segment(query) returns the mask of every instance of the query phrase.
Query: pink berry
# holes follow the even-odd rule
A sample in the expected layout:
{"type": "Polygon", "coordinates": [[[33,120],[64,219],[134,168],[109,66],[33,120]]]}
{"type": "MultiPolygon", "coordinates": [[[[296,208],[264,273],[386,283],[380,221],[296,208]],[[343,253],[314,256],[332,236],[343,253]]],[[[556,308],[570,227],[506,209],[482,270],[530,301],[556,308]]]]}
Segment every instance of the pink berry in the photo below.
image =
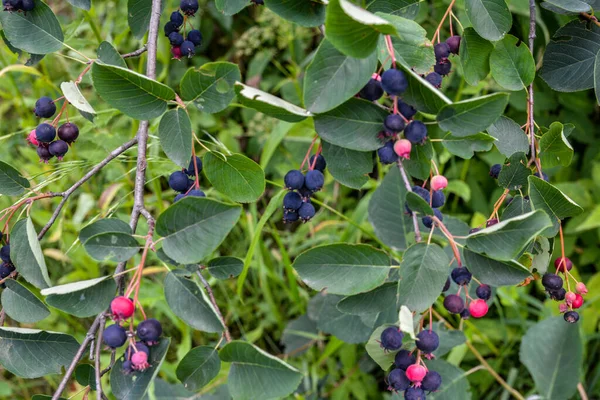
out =
{"type": "Polygon", "coordinates": [[[446,188],[448,184],[447,178],[441,175],[434,175],[436,176],[432,177],[430,185],[433,191],[441,190],[446,188]]]}
{"type": "Polygon", "coordinates": [[[34,146],[39,146],[39,143],[36,137],[36,131],[34,128],[29,134],[26,140],[31,144],[34,146]]]}
{"type": "Polygon", "coordinates": [[[416,384],[415,386],[419,386],[421,382],[427,373],[427,372],[426,368],[421,365],[417,364],[411,364],[406,370],[406,375],[408,379],[412,382],[416,384]]]}
{"type": "Polygon", "coordinates": [[[133,369],[138,370],[143,370],[149,367],[148,360],[148,356],[145,352],[139,351],[135,353],[134,353],[131,358],[131,362],[133,366],[133,369]]]}
{"type": "Polygon", "coordinates": [[[568,305],[565,303],[560,303],[559,305],[559,309],[560,313],[565,313],[568,309],[568,305]]]}
{"type": "Polygon", "coordinates": [[[578,282],[576,286],[576,290],[579,294],[584,295],[584,294],[588,293],[588,291],[586,285],[582,282],[578,282]]]}
{"type": "Polygon", "coordinates": [[[565,257],[560,257],[555,260],[554,264],[557,272],[565,272],[565,266],[567,270],[568,271],[572,270],[573,264],[572,262],[569,258],[565,257]]]}
{"type": "Polygon", "coordinates": [[[411,142],[405,139],[401,139],[397,141],[396,141],[394,145],[394,152],[400,157],[405,159],[409,159],[412,146],[411,142]]]}
{"type": "Polygon", "coordinates": [[[572,304],[576,299],[576,294],[570,291],[568,292],[567,292],[565,296],[565,300],[567,305],[572,305],[572,304]]]}
{"type": "Polygon", "coordinates": [[[124,296],[120,296],[113,299],[111,303],[111,311],[115,320],[123,320],[128,318],[132,316],[134,312],[135,308],[132,300],[124,296]]]}
{"type": "Polygon", "coordinates": [[[372,75],[372,79],[374,79],[380,82],[381,82],[381,76],[377,73],[373,73],[372,75]]]}
{"type": "Polygon", "coordinates": [[[584,301],[582,296],[579,294],[575,294],[575,298],[571,304],[572,308],[576,309],[581,307],[582,306],[584,301]]]}
{"type": "Polygon", "coordinates": [[[182,52],[180,47],[172,47],[171,50],[171,52],[174,58],[178,60],[182,58],[182,52]]]}
{"type": "Polygon", "coordinates": [[[469,305],[469,311],[474,318],[480,318],[486,315],[488,311],[488,306],[485,300],[479,299],[472,301],[469,305]]]}

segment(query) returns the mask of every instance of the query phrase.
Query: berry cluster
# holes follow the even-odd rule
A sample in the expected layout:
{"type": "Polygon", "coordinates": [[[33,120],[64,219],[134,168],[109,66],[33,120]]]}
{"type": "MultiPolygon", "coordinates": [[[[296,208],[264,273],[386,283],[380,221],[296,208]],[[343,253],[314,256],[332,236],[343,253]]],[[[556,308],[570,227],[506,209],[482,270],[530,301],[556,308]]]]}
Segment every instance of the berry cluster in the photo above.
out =
{"type": "MultiPolygon", "coordinates": [[[[0,265],[0,280],[5,280],[14,273],[15,267],[12,262],[10,255],[10,245],[6,244],[0,248],[0,259],[3,261],[0,265]]],[[[0,241],[3,235],[0,232],[0,241]]],[[[3,288],[4,284],[2,283],[1,287],[3,288]]]]}
{"type": "Polygon", "coordinates": [[[25,13],[31,11],[35,8],[35,0],[2,0],[3,8],[4,6],[4,11],[11,11],[9,12],[18,11],[22,11],[25,13]]]}
{"type": "Polygon", "coordinates": [[[449,59],[450,54],[458,55],[460,45],[461,37],[457,35],[449,37],[445,42],[437,43],[434,47],[434,52],[436,60],[436,63],[433,68],[435,70],[424,76],[425,80],[435,87],[440,88],[442,83],[442,79],[450,73],[452,64],[449,59]]]}
{"type": "Polygon", "coordinates": [[[188,196],[197,197],[206,197],[205,193],[199,188],[199,174],[202,170],[202,160],[198,157],[193,156],[187,169],[183,169],[182,171],[177,171],[172,173],[169,178],[169,184],[170,188],[178,192],[174,200],[176,202],[183,198],[188,196]],[[190,177],[195,178],[197,179],[190,179],[190,177]]]}
{"type": "Polygon", "coordinates": [[[565,321],[572,323],[576,323],[579,319],[579,313],[573,310],[580,308],[584,302],[583,296],[588,292],[586,285],[582,282],[580,282],[569,272],[573,266],[572,261],[566,257],[560,257],[555,260],[554,265],[556,269],[556,274],[548,273],[544,274],[542,278],[542,284],[552,300],[560,301],[559,308],[560,312],[564,314],[565,321]],[[563,274],[567,284],[567,289],[563,288],[564,280],[557,274],[563,274]],[[571,286],[570,277],[575,283],[575,292],[571,291],[571,286]]]}
{"type": "Polygon", "coordinates": [[[439,337],[436,332],[430,329],[421,330],[417,336],[416,348],[411,351],[405,349],[401,349],[404,335],[397,327],[388,327],[382,333],[380,339],[381,347],[386,351],[398,351],[395,356],[394,367],[387,377],[388,389],[395,392],[404,391],[404,400],[425,400],[426,396],[425,392],[433,392],[438,390],[442,383],[442,377],[438,372],[428,369],[422,359],[423,357],[429,359],[434,357],[432,353],[439,347],[439,337]],[[416,350],[417,356],[413,354],[416,350]]]}
{"type": "Polygon", "coordinates": [[[106,346],[113,350],[123,346],[129,340],[128,347],[124,354],[125,359],[122,365],[124,373],[128,374],[137,371],[142,371],[151,366],[148,362],[150,358],[150,347],[159,343],[159,339],[162,333],[162,327],[159,321],[155,319],[145,319],[137,325],[136,331],[133,330],[133,317],[135,310],[135,306],[133,300],[124,296],[120,296],[113,299],[110,306],[111,312],[111,316],[115,323],[107,327],[104,331],[102,340],[106,346]],[[122,325],[123,321],[132,317],[129,331],[122,325]],[[139,341],[134,340],[137,334],[139,341]]]}
{"type": "Polygon", "coordinates": [[[318,154],[311,157],[309,161],[309,170],[304,174],[299,170],[292,170],[287,173],[284,178],[285,187],[290,190],[284,197],[283,201],[284,215],[283,219],[284,223],[291,223],[300,220],[303,222],[307,222],[315,215],[316,211],[310,200],[312,194],[322,189],[324,182],[324,173],[326,166],[326,161],[322,155],[318,154]]]}
{"type": "Polygon", "coordinates": [[[170,20],[165,24],[164,29],[165,36],[169,39],[171,46],[171,53],[175,59],[180,59],[184,57],[190,58],[196,54],[196,47],[202,45],[202,35],[200,31],[193,28],[188,18],[195,15],[198,10],[199,5],[197,0],[181,0],[180,5],[181,14],[179,10],[173,12],[170,17],[170,20]],[[192,29],[186,35],[185,31],[188,23],[192,29]],[[179,32],[183,29],[183,34],[179,32]]]}
{"type": "MultiPolygon", "coordinates": [[[[76,124],[69,122],[64,123],[58,127],[58,138],[56,141],[57,131],[56,127],[61,114],[57,118],[49,124],[45,122],[40,124],[33,130],[29,134],[27,138],[28,142],[37,147],[37,153],[41,162],[47,163],[54,155],[60,161],[68,151],[70,146],[79,136],[79,129],[76,124]]],[[[56,102],[49,97],[44,96],[37,100],[35,105],[34,114],[40,118],[52,118],[56,112],[56,102]]]]}
{"type": "MultiPolygon", "coordinates": [[[[424,200],[433,208],[434,216],[441,221],[443,221],[443,215],[439,209],[441,207],[445,204],[446,198],[443,190],[447,187],[448,183],[447,179],[442,175],[434,175],[430,181],[430,191],[420,186],[414,186],[411,188],[414,193],[418,195],[424,200]]],[[[430,216],[422,216],[422,222],[427,229],[432,229],[435,220],[430,216]]],[[[412,214],[412,210],[405,204],[406,213],[412,214]]]]}

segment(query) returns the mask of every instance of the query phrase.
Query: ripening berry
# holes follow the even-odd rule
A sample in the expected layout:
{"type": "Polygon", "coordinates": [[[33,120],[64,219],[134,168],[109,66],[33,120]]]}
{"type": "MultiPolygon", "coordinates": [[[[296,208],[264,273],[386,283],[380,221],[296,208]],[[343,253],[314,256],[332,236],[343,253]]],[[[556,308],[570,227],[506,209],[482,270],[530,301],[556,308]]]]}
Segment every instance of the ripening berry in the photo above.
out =
{"type": "Polygon", "coordinates": [[[34,146],[38,146],[39,144],[36,137],[36,131],[35,129],[31,131],[30,132],[26,140],[28,140],[26,141],[34,146]]]}
{"type": "Polygon", "coordinates": [[[579,314],[575,311],[569,311],[565,313],[564,316],[565,321],[569,322],[570,323],[576,323],[579,319],[579,314]]]}
{"type": "Polygon", "coordinates": [[[451,272],[451,277],[454,282],[459,285],[466,285],[470,283],[472,276],[472,275],[468,270],[466,267],[456,267],[458,268],[454,268],[451,272]]]}
{"type": "Polygon", "coordinates": [[[423,379],[427,373],[427,372],[426,368],[421,365],[417,364],[412,364],[407,368],[406,373],[407,376],[410,381],[414,383],[419,384],[423,379]]]}
{"type": "Polygon", "coordinates": [[[436,61],[440,62],[438,61],[446,60],[450,54],[450,48],[448,44],[444,42],[440,42],[442,43],[437,43],[434,47],[434,54],[436,58],[436,61]]]}
{"type": "Polygon", "coordinates": [[[192,16],[197,12],[199,7],[198,0],[181,0],[180,3],[180,8],[184,13],[185,14],[189,16],[192,16]]]}
{"type": "Polygon", "coordinates": [[[367,84],[360,90],[359,95],[362,98],[370,101],[374,101],[378,100],[382,97],[384,92],[381,84],[380,80],[375,79],[371,78],[367,84]]]}
{"type": "Polygon", "coordinates": [[[316,163],[315,160],[315,155],[312,155],[309,160],[309,165],[311,168],[322,172],[323,174],[324,172],[327,164],[325,159],[320,153],[316,158],[316,163]],[[314,168],[313,168],[313,164],[314,164],[314,168]]]}
{"type": "Polygon", "coordinates": [[[489,300],[491,296],[492,291],[490,286],[486,284],[480,284],[477,288],[476,290],[476,294],[478,298],[485,300],[489,300]]]}
{"type": "Polygon", "coordinates": [[[182,56],[181,48],[179,47],[172,47],[171,49],[171,53],[175,59],[180,60],[182,56]]]}
{"type": "Polygon", "coordinates": [[[576,285],[576,290],[578,294],[584,295],[588,293],[588,291],[586,285],[582,282],[578,282],[576,285]]]}
{"type": "Polygon", "coordinates": [[[201,158],[196,156],[195,158],[196,162],[194,164],[194,157],[192,157],[192,158],[189,165],[188,166],[184,171],[188,176],[195,177],[196,173],[196,167],[197,165],[198,173],[202,171],[203,166],[201,158]]]}
{"type": "Polygon", "coordinates": [[[143,321],[138,325],[137,330],[137,337],[144,342],[149,346],[156,344],[158,340],[162,333],[162,327],[159,321],[155,319],[148,319],[143,321]]]}
{"type": "Polygon", "coordinates": [[[138,340],[135,344],[135,349],[131,344],[127,349],[125,355],[126,360],[131,360],[131,357],[137,352],[142,352],[148,355],[149,358],[150,354],[150,350],[148,346],[142,342],[138,340]]]}
{"type": "Polygon", "coordinates": [[[303,202],[301,197],[298,193],[294,192],[288,192],[284,197],[283,202],[283,206],[285,210],[290,211],[295,211],[297,210],[302,206],[303,202]]]}
{"type": "Polygon", "coordinates": [[[404,137],[414,144],[421,144],[426,140],[427,136],[427,127],[423,122],[415,120],[408,124],[404,131],[404,137]]]}
{"type": "Polygon", "coordinates": [[[48,146],[40,145],[39,145],[36,150],[38,156],[40,160],[40,162],[47,163],[53,156],[50,152],[48,148],[48,146]]]}
{"type": "Polygon", "coordinates": [[[127,334],[125,328],[117,324],[114,324],[109,326],[104,330],[103,335],[103,342],[109,347],[114,349],[120,347],[124,345],[127,339],[127,334]]]}
{"type": "Polygon", "coordinates": [[[406,119],[410,119],[418,112],[415,108],[399,99],[397,100],[399,113],[403,115],[406,119]]]}
{"type": "Polygon", "coordinates": [[[54,102],[50,97],[44,96],[37,100],[35,104],[34,114],[40,118],[51,118],[55,114],[56,110],[56,106],[54,102]]]}
{"type": "Polygon", "coordinates": [[[573,265],[572,261],[567,257],[560,257],[555,260],[554,265],[556,269],[557,272],[561,272],[564,273],[565,271],[565,266],[567,271],[569,271],[572,269],[573,265]]]}
{"type": "Polygon", "coordinates": [[[434,65],[434,71],[442,76],[444,76],[448,75],[451,71],[451,63],[447,60],[443,60],[445,61],[440,61],[434,65]]]}
{"type": "Polygon", "coordinates": [[[285,175],[284,179],[284,183],[286,188],[292,190],[298,190],[302,188],[305,182],[305,178],[301,171],[297,170],[291,170],[285,175]]]}
{"type": "Polygon", "coordinates": [[[380,343],[382,348],[389,351],[394,351],[399,349],[402,345],[403,333],[396,327],[389,327],[382,331],[380,338],[380,343]]]}
{"type": "Polygon", "coordinates": [[[306,222],[310,220],[315,215],[316,211],[314,207],[311,203],[307,202],[304,202],[298,210],[298,215],[300,219],[304,222],[306,222]]]}
{"type": "Polygon", "coordinates": [[[576,296],[574,292],[573,292],[570,291],[565,294],[565,300],[567,304],[568,305],[570,306],[576,298],[576,296]]]}
{"type": "Polygon", "coordinates": [[[410,387],[404,391],[404,400],[426,400],[426,396],[424,390],[419,387],[410,387]]]}
{"type": "Polygon", "coordinates": [[[557,275],[548,273],[546,273],[542,278],[542,285],[548,290],[556,290],[560,289],[563,285],[563,279],[557,275]]]}
{"type": "Polygon", "coordinates": [[[446,199],[444,193],[440,190],[433,191],[431,195],[431,207],[436,208],[442,207],[445,203],[446,199]]]}
{"type": "Polygon", "coordinates": [[[131,361],[133,370],[142,371],[146,369],[150,366],[148,363],[148,356],[145,352],[138,351],[131,356],[131,361]]]}
{"type": "Polygon", "coordinates": [[[571,304],[571,307],[575,309],[577,309],[581,307],[583,305],[584,301],[583,297],[579,294],[575,294],[575,297],[571,304]]]}
{"type": "Polygon", "coordinates": [[[457,35],[454,35],[447,39],[446,42],[448,44],[450,52],[457,55],[459,54],[460,43],[461,41],[461,37],[457,35]]]}
{"type": "Polygon", "coordinates": [[[126,375],[130,374],[134,371],[133,368],[132,362],[129,360],[125,360],[122,364],[122,372],[126,375]]]}
{"type": "Polygon", "coordinates": [[[465,308],[465,304],[463,299],[458,295],[454,294],[450,294],[445,297],[443,304],[445,309],[454,314],[458,314],[462,312],[465,308]]]}
{"type": "Polygon", "coordinates": [[[500,164],[495,164],[490,168],[489,175],[495,179],[498,179],[499,175],[500,171],[501,173],[502,165],[500,164]]]}
{"type": "Polygon", "coordinates": [[[135,308],[132,300],[127,297],[123,296],[118,296],[112,300],[110,305],[112,316],[116,321],[125,319],[129,318],[133,315],[135,308]]]}
{"type": "Polygon", "coordinates": [[[67,143],[73,143],[78,138],[79,134],[79,129],[77,125],[69,122],[61,125],[58,129],[58,137],[62,140],[67,143]]]}
{"type": "Polygon", "coordinates": [[[425,80],[430,83],[430,84],[436,88],[440,88],[442,84],[442,77],[439,73],[435,72],[432,72],[425,76],[425,80]]]}
{"type": "Polygon", "coordinates": [[[406,370],[408,367],[416,362],[416,357],[407,350],[400,350],[395,356],[395,358],[394,363],[396,367],[402,370],[406,370]]]}
{"type": "Polygon", "coordinates": [[[430,185],[432,190],[436,191],[445,189],[448,185],[448,181],[446,177],[442,175],[436,175],[431,178],[431,180],[430,185]]]}
{"type": "MultiPolygon", "coordinates": [[[[434,222],[433,218],[430,216],[423,216],[422,221],[423,225],[429,229],[432,229],[434,222]]],[[[433,210],[435,217],[436,217],[441,221],[443,221],[443,215],[439,209],[435,208],[433,210]]]]}
{"type": "Polygon", "coordinates": [[[322,172],[318,170],[309,170],[305,176],[304,184],[307,188],[313,192],[319,191],[323,187],[324,183],[324,176],[322,172]]]}
{"type": "Polygon", "coordinates": [[[471,315],[475,318],[480,318],[486,315],[488,311],[488,306],[485,300],[479,299],[477,299],[470,302],[469,307],[469,311],[471,315]]]}
{"type": "Polygon", "coordinates": [[[175,26],[179,28],[180,27],[184,24],[184,16],[178,11],[174,11],[170,16],[170,20],[175,26]]]}
{"type": "Polygon", "coordinates": [[[396,133],[401,132],[405,127],[405,123],[401,116],[397,114],[390,114],[385,118],[384,123],[384,128],[385,128],[387,132],[396,133]]]}
{"type": "Polygon", "coordinates": [[[202,40],[203,38],[201,32],[198,30],[192,30],[188,33],[187,40],[191,42],[196,46],[200,46],[202,44],[202,40]]]}
{"type": "Polygon", "coordinates": [[[174,190],[181,193],[186,192],[189,188],[189,181],[188,177],[184,172],[180,171],[176,171],[170,175],[169,180],[169,186],[174,190]]]}
{"type": "Polygon", "coordinates": [[[68,144],[65,141],[61,140],[57,140],[49,144],[48,149],[51,155],[56,156],[60,162],[61,159],[62,161],[63,156],[68,152],[69,148],[68,144]]]}
{"type": "Polygon", "coordinates": [[[195,48],[194,44],[190,41],[186,40],[181,44],[180,48],[182,56],[184,56],[190,58],[194,55],[195,55],[195,48]]]}
{"type": "Polygon", "coordinates": [[[56,135],[56,129],[52,125],[45,123],[41,123],[43,124],[38,125],[36,129],[36,138],[38,142],[43,143],[50,143],[55,139],[56,135]]]}
{"type": "Polygon", "coordinates": [[[421,388],[425,391],[432,392],[438,390],[442,383],[442,377],[438,372],[429,370],[421,382],[421,388]]]}
{"type": "Polygon", "coordinates": [[[429,330],[422,330],[417,336],[416,347],[424,353],[429,354],[435,351],[439,346],[439,337],[435,331],[429,330]]]}
{"type": "Polygon", "coordinates": [[[389,385],[388,390],[399,391],[404,391],[410,386],[410,382],[406,375],[405,371],[401,369],[397,368],[391,371],[387,377],[387,381],[389,385]]]}
{"type": "Polygon", "coordinates": [[[381,76],[381,84],[383,89],[390,95],[397,96],[402,94],[408,87],[408,81],[402,71],[393,68],[385,71],[381,76]]]}
{"type": "Polygon", "coordinates": [[[181,46],[183,44],[184,40],[183,36],[178,32],[173,32],[169,34],[168,38],[171,45],[177,47],[181,46]]]}

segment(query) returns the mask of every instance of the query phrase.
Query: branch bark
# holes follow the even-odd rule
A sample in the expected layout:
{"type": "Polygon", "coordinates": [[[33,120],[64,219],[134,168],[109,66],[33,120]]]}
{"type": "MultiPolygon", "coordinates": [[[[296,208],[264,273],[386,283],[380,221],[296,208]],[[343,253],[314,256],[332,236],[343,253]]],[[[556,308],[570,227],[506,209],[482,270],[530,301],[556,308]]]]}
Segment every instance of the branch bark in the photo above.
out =
{"type": "MultiPolygon", "coordinates": [[[[536,156],[536,143],[535,134],[534,111],[534,85],[533,80],[528,89],[528,99],[527,103],[528,109],[528,121],[527,121],[530,140],[530,158],[534,161],[541,178],[542,174],[541,164],[536,156]]],[[[532,56],[535,61],[534,52],[534,44],[536,36],[536,7],[535,0],[529,0],[530,19],[528,40],[529,38],[529,48],[532,56]]]]}
{"type": "Polygon", "coordinates": [[[126,59],[127,58],[136,57],[141,55],[147,51],[148,50],[148,46],[146,43],[143,47],[135,51],[128,53],[122,55],[122,58],[126,59]]]}
{"type": "MultiPolygon", "coordinates": [[[[410,182],[404,168],[401,160],[398,160],[398,167],[400,172],[407,191],[412,192],[412,188],[411,187],[410,182]]],[[[415,235],[416,242],[420,242],[422,239],[418,222],[417,216],[415,212],[412,212],[412,217],[415,235]]]]}
{"type": "Polygon", "coordinates": [[[196,271],[196,272],[200,280],[204,286],[208,293],[211,301],[216,311],[221,322],[224,327],[224,336],[227,342],[230,343],[232,339],[225,320],[216,302],[213,291],[208,282],[204,277],[200,271],[196,271]]]}

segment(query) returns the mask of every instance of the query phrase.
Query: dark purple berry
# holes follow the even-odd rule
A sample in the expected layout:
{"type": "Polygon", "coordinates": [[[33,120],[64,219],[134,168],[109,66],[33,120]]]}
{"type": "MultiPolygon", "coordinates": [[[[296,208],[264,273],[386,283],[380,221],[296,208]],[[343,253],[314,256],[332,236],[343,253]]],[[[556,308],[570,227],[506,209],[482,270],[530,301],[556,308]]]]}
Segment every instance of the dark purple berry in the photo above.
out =
{"type": "Polygon", "coordinates": [[[481,228],[476,228],[478,227],[470,229],[469,234],[477,233],[477,232],[481,231],[481,228]]]}
{"type": "Polygon", "coordinates": [[[576,323],[579,319],[579,314],[575,311],[567,311],[564,315],[565,322],[566,321],[570,323],[576,323]]]}
{"type": "Polygon", "coordinates": [[[429,204],[430,202],[430,192],[426,189],[422,187],[418,186],[413,186],[411,190],[422,198],[429,204]]]}
{"type": "Polygon", "coordinates": [[[434,52],[436,59],[438,62],[446,60],[450,54],[450,48],[448,44],[444,42],[440,42],[442,43],[437,43],[434,47],[434,52]]]}
{"type": "Polygon", "coordinates": [[[424,391],[422,388],[418,387],[412,387],[412,386],[405,390],[404,395],[404,400],[426,400],[426,396],[424,391]]]}
{"type": "Polygon", "coordinates": [[[38,157],[39,157],[41,162],[47,163],[53,156],[50,152],[47,146],[39,145],[36,150],[38,157]]]}
{"type": "Polygon", "coordinates": [[[442,383],[442,378],[439,373],[435,371],[429,370],[423,379],[421,383],[421,388],[425,391],[432,392],[438,390],[442,383]]]}
{"type": "Polygon", "coordinates": [[[442,207],[445,203],[446,198],[442,190],[433,191],[433,192],[431,196],[431,207],[436,208],[442,207]]]}
{"type": "Polygon", "coordinates": [[[187,40],[191,42],[196,46],[200,46],[202,43],[202,37],[203,39],[201,32],[198,30],[192,30],[188,33],[187,40]]]}
{"type": "Polygon", "coordinates": [[[397,368],[391,371],[387,377],[387,381],[389,385],[389,390],[400,391],[404,391],[409,387],[411,383],[407,377],[405,371],[401,369],[397,368]]]}
{"type": "Polygon", "coordinates": [[[454,282],[459,285],[467,285],[471,281],[472,275],[468,270],[466,267],[456,267],[458,268],[454,268],[451,272],[451,277],[454,282]]]}
{"type": "Polygon", "coordinates": [[[566,290],[563,288],[561,288],[557,290],[549,290],[548,292],[550,296],[551,299],[557,301],[561,301],[565,299],[566,295],[566,290]]]}
{"type": "Polygon", "coordinates": [[[313,169],[320,171],[324,173],[327,164],[325,158],[320,154],[319,154],[316,159],[316,163],[315,160],[315,155],[311,156],[309,162],[309,166],[313,166],[314,163],[314,167],[313,169]]]}
{"type": "Polygon", "coordinates": [[[401,116],[396,114],[390,114],[385,118],[384,123],[384,127],[388,132],[397,133],[402,131],[405,127],[405,123],[401,116]]]}
{"type": "Polygon", "coordinates": [[[430,72],[425,78],[425,80],[431,84],[433,86],[437,88],[440,88],[442,84],[442,76],[436,72],[430,72]]]}
{"type": "Polygon", "coordinates": [[[65,141],[61,140],[57,140],[53,142],[48,146],[48,148],[49,152],[60,160],[61,160],[64,155],[68,152],[69,148],[68,144],[65,141]]]}
{"type": "Polygon", "coordinates": [[[435,72],[442,76],[445,76],[449,74],[451,70],[451,65],[450,61],[446,60],[447,61],[438,62],[438,63],[434,65],[434,72],[435,72]]]}
{"type": "Polygon", "coordinates": [[[390,351],[394,351],[399,350],[402,345],[403,333],[396,327],[388,327],[382,331],[380,338],[381,347],[386,350],[390,351]]]}
{"type": "Polygon", "coordinates": [[[410,365],[415,364],[416,360],[416,357],[407,350],[401,350],[396,354],[395,358],[394,363],[396,367],[400,369],[405,371],[410,365]]]}
{"type": "Polygon", "coordinates": [[[188,56],[186,57],[191,58],[195,53],[195,48],[194,43],[188,40],[186,40],[181,44],[180,49],[183,56],[188,56]]]}
{"type": "Polygon", "coordinates": [[[174,23],[171,21],[170,21],[166,23],[164,27],[164,33],[166,37],[169,37],[171,33],[180,31],[179,30],[179,27],[174,23]]]}
{"type": "Polygon", "coordinates": [[[70,143],[75,142],[79,135],[79,129],[76,124],[68,122],[61,125],[58,129],[58,137],[66,143],[70,143]]]}
{"type": "Polygon", "coordinates": [[[559,276],[555,274],[546,273],[542,278],[542,283],[544,287],[548,290],[559,290],[563,285],[563,279],[559,276]]]}
{"type": "Polygon", "coordinates": [[[183,193],[180,193],[176,195],[174,199],[174,202],[177,202],[187,196],[183,193]]]}
{"type": "Polygon", "coordinates": [[[436,332],[427,329],[420,331],[417,337],[416,345],[418,349],[427,354],[431,353],[436,350],[439,346],[439,337],[436,332]]]}
{"type": "Polygon", "coordinates": [[[498,179],[500,171],[501,171],[502,167],[502,165],[500,164],[495,164],[490,168],[489,175],[495,179],[498,179]]]}
{"type": "Polygon", "coordinates": [[[415,144],[419,144],[424,142],[427,136],[427,127],[420,121],[413,121],[407,125],[404,131],[404,135],[406,139],[408,139],[411,143],[415,144]]]}
{"type": "MultiPolygon", "coordinates": [[[[544,172],[542,172],[542,179],[547,182],[549,181],[549,179],[548,175],[544,172]]],[[[537,172],[533,174],[537,177],[540,178],[540,176],[539,172],[537,172]]]]}
{"type": "Polygon", "coordinates": [[[197,12],[199,7],[198,0],[181,0],[180,3],[180,8],[184,13],[185,14],[189,16],[192,16],[197,12]]]}
{"type": "Polygon", "coordinates": [[[383,95],[384,91],[382,87],[380,82],[376,79],[371,78],[367,84],[363,87],[359,93],[359,96],[364,99],[371,101],[375,101],[380,99],[383,95]]]}
{"type": "Polygon", "coordinates": [[[393,147],[395,142],[389,141],[382,147],[377,150],[380,160],[382,164],[391,164],[397,162],[399,156],[395,152],[393,147]]]}
{"type": "Polygon", "coordinates": [[[296,211],[302,206],[303,202],[301,197],[298,193],[294,192],[288,192],[285,196],[284,195],[283,206],[286,211],[296,211]]]}
{"type": "Polygon", "coordinates": [[[445,297],[443,304],[445,309],[454,314],[458,314],[462,312],[465,308],[465,304],[463,299],[458,295],[454,294],[450,294],[445,297]]]}
{"type": "Polygon", "coordinates": [[[158,340],[162,333],[162,327],[159,321],[155,319],[147,319],[138,324],[137,329],[137,334],[138,338],[144,342],[149,346],[156,344],[158,340]]]}
{"type": "Polygon", "coordinates": [[[286,188],[292,190],[299,190],[304,186],[305,178],[301,171],[297,170],[291,170],[285,175],[284,179],[284,183],[286,188]]]}
{"type": "Polygon", "coordinates": [[[33,0],[22,0],[22,3],[21,10],[25,12],[32,11],[35,7],[35,1],[33,0]]]}
{"type": "Polygon", "coordinates": [[[103,335],[103,342],[109,347],[114,349],[120,347],[124,345],[127,339],[127,334],[125,328],[117,324],[114,324],[109,326],[104,330],[103,335]]]}
{"type": "Polygon", "coordinates": [[[187,197],[206,197],[205,193],[202,191],[198,189],[195,189],[188,192],[186,196],[187,197]]]}
{"type": "Polygon", "coordinates": [[[461,318],[467,320],[465,319],[469,319],[471,315],[470,312],[468,308],[464,308],[460,313],[461,318]]]}
{"type": "MultiPolygon", "coordinates": [[[[431,216],[424,216],[422,219],[424,226],[430,229],[433,227],[434,222],[431,216]]],[[[435,217],[436,216],[441,222],[443,219],[443,215],[440,210],[436,209],[433,209],[435,217]]]]}
{"type": "Polygon", "coordinates": [[[12,263],[10,255],[10,245],[5,245],[0,248],[0,259],[6,263],[12,263]]]}
{"type": "Polygon", "coordinates": [[[173,11],[170,17],[170,22],[172,22],[175,26],[179,28],[180,27],[184,24],[184,16],[178,11],[173,11]]]}
{"type": "Polygon", "coordinates": [[[489,300],[491,296],[492,291],[490,286],[486,284],[482,284],[477,287],[476,292],[477,297],[484,300],[489,300]]]}
{"type": "Polygon", "coordinates": [[[417,112],[415,108],[399,99],[398,100],[398,109],[400,113],[401,114],[407,119],[411,119],[416,113],[417,112]]]}
{"type": "Polygon", "coordinates": [[[300,219],[304,222],[306,222],[311,219],[315,215],[316,211],[314,207],[311,203],[305,202],[304,202],[298,210],[298,215],[300,219]]]}
{"type": "Polygon", "coordinates": [[[408,86],[408,82],[403,72],[399,70],[395,69],[388,69],[382,74],[381,79],[381,83],[382,87],[388,94],[396,96],[400,95],[406,90],[408,86]]]}
{"type": "Polygon", "coordinates": [[[45,123],[41,123],[36,129],[36,138],[38,142],[43,143],[50,143],[55,139],[56,135],[56,129],[52,125],[45,123]]]}
{"type": "Polygon", "coordinates": [[[178,192],[186,192],[189,187],[189,180],[186,174],[180,171],[176,171],[170,175],[169,180],[169,186],[174,190],[178,192]]]}
{"type": "Polygon", "coordinates": [[[168,37],[171,45],[174,46],[181,46],[184,41],[184,39],[182,35],[178,32],[171,32],[168,37]]]}
{"type": "Polygon", "coordinates": [[[127,375],[127,374],[131,374],[134,371],[132,363],[130,360],[125,360],[122,365],[122,372],[127,375]]]}
{"type": "MultiPolygon", "coordinates": [[[[195,166],[194,162],[194,158],[193,156],[187,169],[184,170],[184,174],[185,173],[190,176],[195,176],[196,174],[195,166]]],[[[196,165],[199,173],[201,172],[203,167],[202,160],[200,157],[195,157],[196,161],[196,165]]]]}
{"type": "Polygon", "coordinates": [[[456,55],[460,54],[459,53],[460,44],[461,40],[461,36],[455,35],[447,39],[446,42],[448,44],[450,52],[456,55]]]}
{"type": "Polygon", "coordinates": [[[487,221],[486,222],[486,227],[489,227],[495,225],[499,222],[499,220],[495,218],[491,219],[487,221]]]}
{"type": "Polygon", "coordinates": [[[34,112],[37,117],[42,118],[49,118],[53,116],[56,111],[56,105],[50,97],[44,96],[36,101],[35,106],[34,112]]]}
{"type": "Polygon", "coordinates": [[[294,222],[299,220],[299,216],[298,212],[292,211],[293,212],[286,211],[285,210],[283,219],[284,223],[289,223],[294,222]]]}
{"type": "Polygon", "coordinates": [[[304,183],[307,188],[313,192],[319,191],[323,187],[324,183],[324,176],[322,172],[318,170],[309,170],[305,176],[305,183],[304,183]]]}

